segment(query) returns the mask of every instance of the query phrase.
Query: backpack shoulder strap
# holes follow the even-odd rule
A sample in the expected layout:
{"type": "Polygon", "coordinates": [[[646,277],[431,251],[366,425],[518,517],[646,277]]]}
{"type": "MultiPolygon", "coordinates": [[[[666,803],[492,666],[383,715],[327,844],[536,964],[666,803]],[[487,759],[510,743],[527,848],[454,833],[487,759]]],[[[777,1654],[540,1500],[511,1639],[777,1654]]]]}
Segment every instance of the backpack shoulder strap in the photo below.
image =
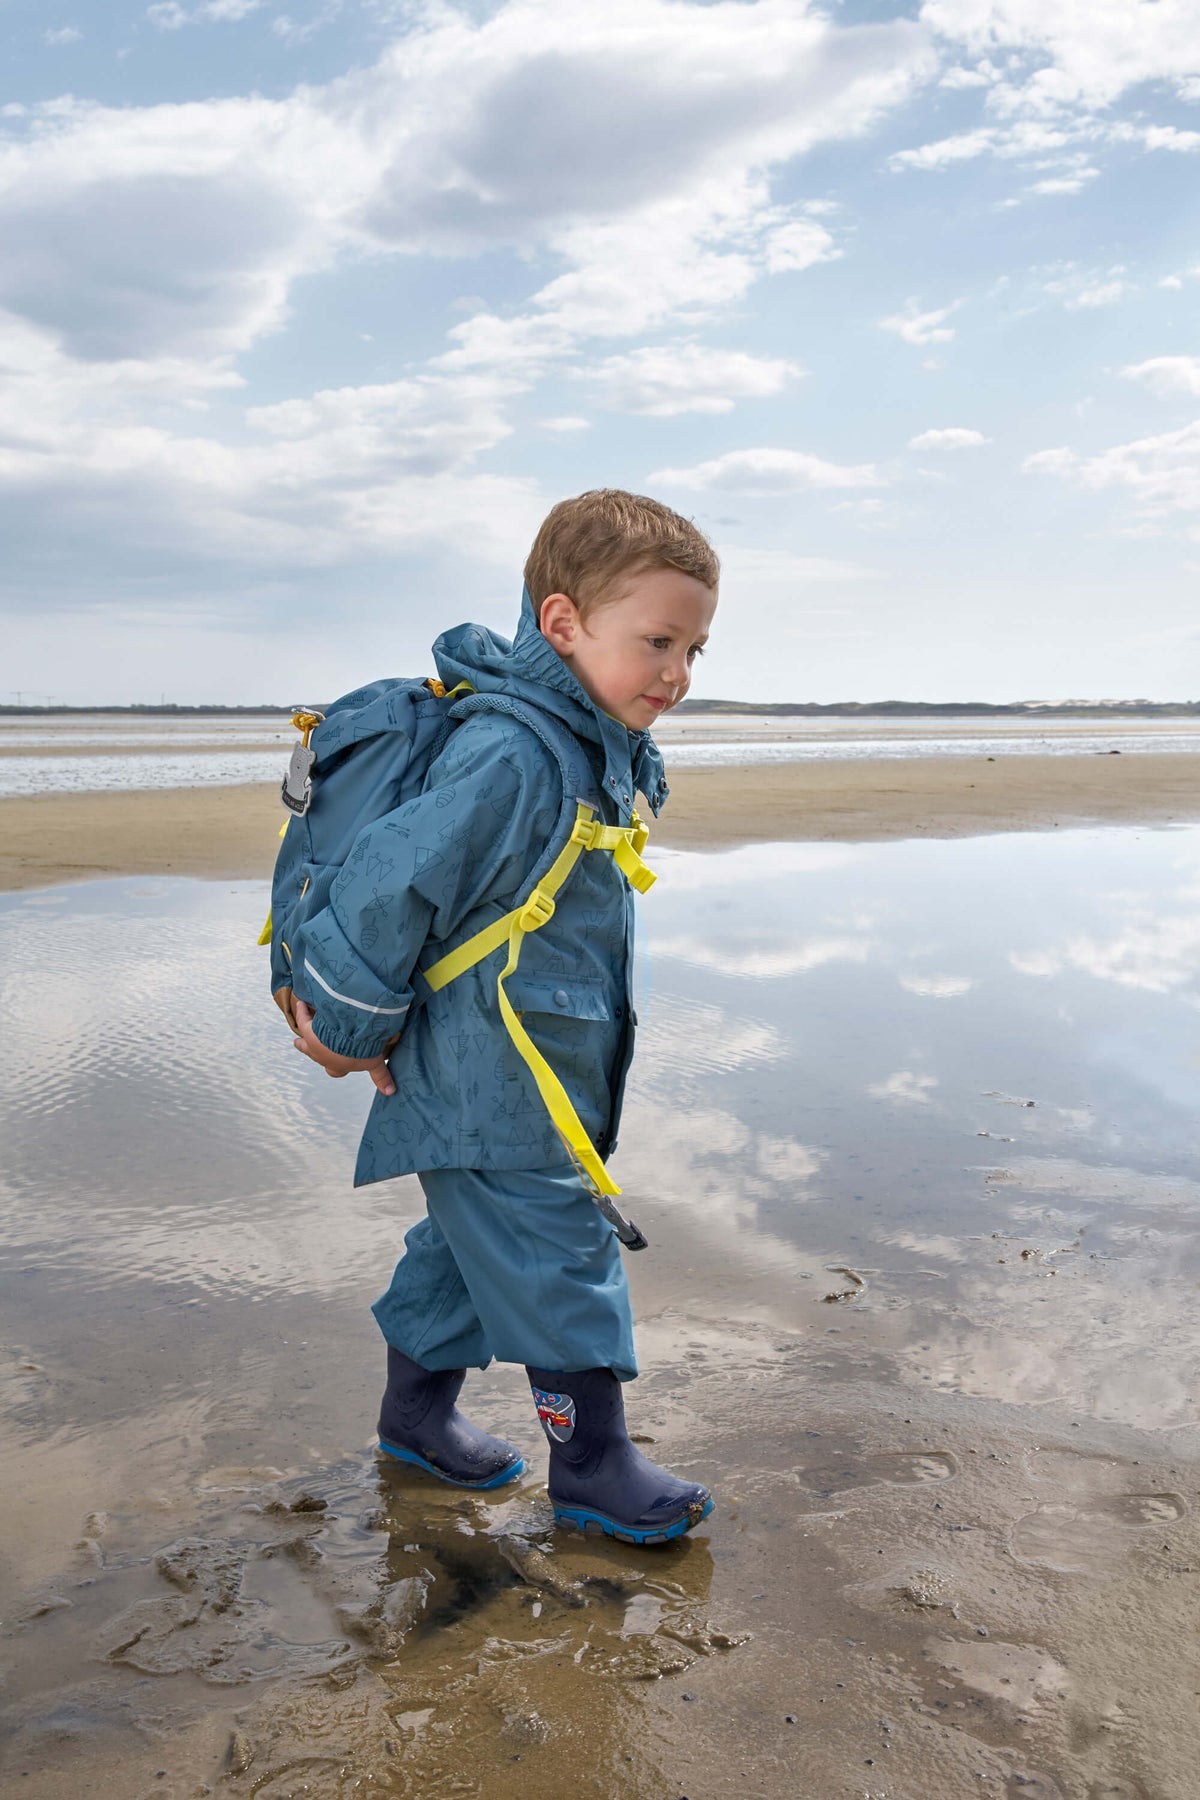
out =
{"type": "MultiPolygon", "coordinates": [[[[593,1196],[605,1200],[620,1193],[590,1141],[563,1085],[529,1035],[505,992],[505,981],[516,969],[525,936],[539,929],[553,916],[557,895],[585,851],[609,851],[628,882],[639,892],[646,892],[657,878],[641,858],[648,834],[635,813],[631,826],[607,826],[599,815],[599,790],[583,750],[574,736],[538,710],[500,696],[477,696],[462,704],[464,712],[485,710],[476,703],[484,698],[498,702],[487,709],[523,719],[554,754],[563,778],[565,833],[561,825],[522,889],[515,908],[422,971],[425,982],[435,993],[498,950],[508,948],[507,962],[497,977],[497,995],[502,1020],[515,1047],[529,1069],[548,1112],[574,1164],[593,1196]]],[[[618,1229],[630,1230],[623,1219],[618,1229]]]]}

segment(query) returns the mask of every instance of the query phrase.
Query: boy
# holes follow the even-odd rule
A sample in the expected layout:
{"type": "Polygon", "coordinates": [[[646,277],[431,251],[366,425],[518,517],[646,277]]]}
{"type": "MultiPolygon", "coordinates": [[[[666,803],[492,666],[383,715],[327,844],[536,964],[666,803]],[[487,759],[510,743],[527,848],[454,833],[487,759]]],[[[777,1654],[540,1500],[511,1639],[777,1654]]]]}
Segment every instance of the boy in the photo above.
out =
{"type": "MultiPolygon", "coordinates": [[[[565,780],[612,826],[630,826],[637,790],[657,814],[668,789],[648,727],[686,694],[717,605],[718,558],[696,528],[661,504],[619,490],[596,490],[555,506],[539,531],[526,566],[522,615],[513,644],[476,625],[446,632],[433,647],[441,683],[471,691],[451,708],[457,724],[418,795],[360,834],[325,907],[300,928],[292,945],[297,1048],[336,1077],[365,1069],[377,1090],[356,1166],[356,1184],[417,1172],[428,1207],[374,1312],[388,1345],[388,1381],[380,1423],[381,1449],[461,1487],[495,1488],[522,1473],[518,1450],[469,1423],[455,1407],[469,1364],[484,1368],[492,1358],[525,1363],[550,1448],[549,1490],[557,1520],[643,1544],[679,1537],[713,1509],[708,1490],[656,1467],[630,1443],[620,1385],[637,1375],[628,1287],[615,1234],[595,1206],[500,1012],[496,988],[503,948],[436,990],[423,972],[513,909],[532,869],[560,840],[565,780]]],[[[599,1158],[612,1154],[633,1039],[630,993],[633,895],[612,854],[580,855],[544,923],[524,940],[519,969],[505,981],[510,1006],[564,1088],[599,1158]]]]}

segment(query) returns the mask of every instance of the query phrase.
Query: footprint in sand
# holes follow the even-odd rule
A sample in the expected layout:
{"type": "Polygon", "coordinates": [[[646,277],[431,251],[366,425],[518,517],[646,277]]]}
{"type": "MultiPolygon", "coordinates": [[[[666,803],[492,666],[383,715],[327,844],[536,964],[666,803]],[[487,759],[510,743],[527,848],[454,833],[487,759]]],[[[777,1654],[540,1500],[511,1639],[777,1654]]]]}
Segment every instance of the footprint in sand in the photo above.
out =
{"type": "Polygon", "coordinates": [[[1088,1800],[1151,1800],[1148,1792],[1140,1782],[1117,1779],[1100,1781],[1089,1788],[1088,1800]]]}
{"type": "Polygon", "coordinates": [[[1005,1786],[1006,1800],[1064,1800],[1063,1790],[1053,1778],[1041,1772],[1023,1772],[1010,1775],[1005,1786]]]}
{"type": "Polygon", "coordinates": [[[1016,1560],[1068,1573],[1087,1573],[1105,1570],[1125,1557],[1138,1531],[1171,1526],[1183,1518],[1188,1508],[1180,1495],[1169,1493],[1130,1493],[1094,1498],[1082,1504],[1046,1504],[1019,1519],[1011,1532],[1010,1549],[1016,1560]]]}
{"type": "Polygon", "coordinates": [[[950,1453],[938,1451],[903,1451],[877,1454],[861,1458],[845,1458],[798,1470],[795,1475],[801,1486],[822,1497],[881,1483],[896,1486],[919,1486],[946,1481],[958,1473],[958,1463],[950,1453]]]}

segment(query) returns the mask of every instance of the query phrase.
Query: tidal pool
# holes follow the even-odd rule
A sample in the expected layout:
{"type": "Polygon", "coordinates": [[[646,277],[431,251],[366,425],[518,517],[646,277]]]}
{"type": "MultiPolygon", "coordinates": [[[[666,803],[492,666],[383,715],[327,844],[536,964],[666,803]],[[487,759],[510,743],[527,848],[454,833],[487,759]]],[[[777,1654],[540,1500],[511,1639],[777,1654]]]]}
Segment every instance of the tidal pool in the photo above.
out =
{"type": "Polygon", "coordinates": [[[543,1489],[544,1454],[518,1370],[471,1377],[470,1405],[524,1447],[532,1468],[517,1492],[487,1501],[376,1466],[370,1444],[383,1360],[368,1311],[421,1204],[416,1181],[350,1188],[363,1085],[328,1082],[295,1054],[265,991],[262,885],[128,879],[8,896],[0,904],[0,988],[6,1048],[0,1085],[0,1461],[3,1780],[30,1796],[260,1794],[765,1796],[991,1793],[1190,1800],[1199,1399],[1196,1121],[1200,1052],[1200,830],[1066,832],[912,844],[759,846],[712,855],[659,852],[638,973],[643,1032],[615,1172],[652,1247],[632,1260],[645,1372],[628,1396],[631,1421],[664,1461],[714,1481],[719,1511],[697,1537],[658,1556],[553,1535],[543,1489]]]}

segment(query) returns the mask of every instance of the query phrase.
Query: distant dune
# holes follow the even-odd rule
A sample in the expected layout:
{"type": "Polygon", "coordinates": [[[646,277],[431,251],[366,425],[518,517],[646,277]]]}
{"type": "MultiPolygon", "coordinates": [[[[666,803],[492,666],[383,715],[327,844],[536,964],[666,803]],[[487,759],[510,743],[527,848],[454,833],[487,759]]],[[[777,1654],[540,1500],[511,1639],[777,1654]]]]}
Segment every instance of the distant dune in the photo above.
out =
{"type": "MultiPolygon", "coordinates": [[[[1034,700],[994,703],[975,701],[933,702],[886,700],[868,702],[846,701],[833,703],[744,701],[694,698],[682,701],[676,713],[747,714],[778,717],[819,716],[873,717],[921,716],[940,717],[982,716],[1057,717],[1200,717],[1200,701],[1156,702],[1148,700],[1074,699],[1049,702],[1034,700]]],[[[290,715],[294,706],[268,703],[254,706],[200,705],[102,705],[61,707],[0,705],[0,717],[29,717],[41,719],[87,715],[182,718],[255,716],[265,714],[290,715]]]]}

